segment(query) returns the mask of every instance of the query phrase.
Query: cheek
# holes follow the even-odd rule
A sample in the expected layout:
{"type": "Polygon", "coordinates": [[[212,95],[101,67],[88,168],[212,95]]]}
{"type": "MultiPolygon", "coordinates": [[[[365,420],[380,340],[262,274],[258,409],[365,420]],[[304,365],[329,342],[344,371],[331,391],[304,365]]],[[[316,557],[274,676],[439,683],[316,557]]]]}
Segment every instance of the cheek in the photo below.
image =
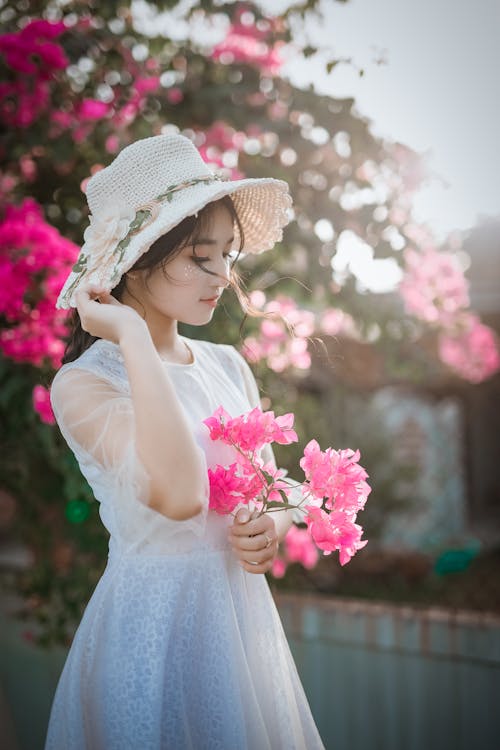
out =
{"type": "Polygon", "coordinates": [[[186,280],[192,280],[200,278],[203,273],[203,271],[195,265],[191,263],[184,263],[180,269],[182,278],[186,280]]]}

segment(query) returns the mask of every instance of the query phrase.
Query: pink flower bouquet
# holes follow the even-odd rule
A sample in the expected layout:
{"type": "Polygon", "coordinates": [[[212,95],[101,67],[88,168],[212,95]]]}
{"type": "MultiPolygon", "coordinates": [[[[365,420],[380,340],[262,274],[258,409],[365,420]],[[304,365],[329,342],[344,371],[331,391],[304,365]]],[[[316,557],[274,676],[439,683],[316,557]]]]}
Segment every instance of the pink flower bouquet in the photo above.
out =
{"type": "Polygon", "coordinates": [[[209,507],[219,514],[229,514],[239,505],[253,503],[260,513],[284,510],[291,508],[302,508],[307,529],[316,546],[327,555],[338,549],[340,564],[345,565],[357,551],[367,544],[367,540],[361,541],[363,528],[355,522],[358,511],[363,509],[371,489],[365,480],[369,474],[357,463],[361,453],[348,449],[337,451],[330,447],[322,452],[316,440],[311,440],[306,446],[300,464],[306,478],[303,483],[292,483],[285,478],[285,472],[276,468],[272,462],[265,463],[259,454],[264,445],[275,442],[284,445],[299,441],[293,427],[294,415],[290,413],[276,417],[273,411],[262,412],[258,407],[233,419],[221,406],[203,423],[208,427],[211,440],[219,440],[235,449],[235,461],[227,466],[218,465],[209,471],[210,493],[209,507]],[[290,503],[290,495],[293,489],[300,491],[301,498],[298,503],[290,503]]]}

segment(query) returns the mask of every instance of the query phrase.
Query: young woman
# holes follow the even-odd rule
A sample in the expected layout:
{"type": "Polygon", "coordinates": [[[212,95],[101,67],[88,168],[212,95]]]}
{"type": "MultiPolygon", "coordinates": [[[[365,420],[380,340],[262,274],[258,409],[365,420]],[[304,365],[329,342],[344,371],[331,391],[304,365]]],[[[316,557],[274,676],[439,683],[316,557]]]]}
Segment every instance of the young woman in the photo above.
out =
{"type": "MultiPolygon", "coordinates": [[[[110,534],[108,564],[92,595],[72,643],[53,701],[45,750],[313,750],[323,748],[265,577],[293,520],[301,519],[300,509],[260,515],[241,505],[234,515],[223,516],[209,510],[208,468],[235,460],[231,448],[210,440],[203,421],[221,405],[234,416],[260,405],[257,385],[249,366],[233,346],[186,338],[178,333],[178,321],[192,325],[208,324],[223,289],[230,284],[242,298],[233,264],[238,252],[259,252],[275,245],[288,219],[290,200],[286,183],[273,179],[221,181],[210,172],[192,142],[180,135],[143,138],[124,149],[111,164],[88,180],[87,196],[92,214],[80,255],[60,294],[58,307],[74,307],[74,332],[50,393],[58,425],[100,505],[100,516],[110,534]]],[[[275,462],[269,445],[262,456],[275,462]]]]}

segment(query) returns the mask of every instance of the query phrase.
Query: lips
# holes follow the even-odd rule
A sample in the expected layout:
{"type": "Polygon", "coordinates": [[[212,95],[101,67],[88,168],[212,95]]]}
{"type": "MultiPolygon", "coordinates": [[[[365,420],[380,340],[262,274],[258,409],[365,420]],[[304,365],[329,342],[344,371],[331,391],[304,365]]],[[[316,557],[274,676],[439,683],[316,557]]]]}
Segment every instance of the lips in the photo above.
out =
{"type": "Polygon", "coordinates": [[[219,297],[215,297],[209,299],[199,300],[201,301],[213,308],[214,308],[217,306],[219,297]]]}

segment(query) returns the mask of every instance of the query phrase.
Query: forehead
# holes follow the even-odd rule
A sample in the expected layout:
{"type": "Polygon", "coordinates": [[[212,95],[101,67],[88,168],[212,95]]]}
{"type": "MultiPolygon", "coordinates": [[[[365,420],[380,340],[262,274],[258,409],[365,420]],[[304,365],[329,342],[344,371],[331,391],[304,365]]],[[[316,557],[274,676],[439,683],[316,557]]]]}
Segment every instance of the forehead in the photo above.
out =
{"type": "Polygon", "coordinates": [[[215,231],[224,230],[228,227],[232,228],[233,224],[233,218],[228,208],[222,204],[219,203],[212,206],[201,216],[200,227],[202,231],[215,231]]]}
{"type": "Polygon", "coordinates": [[[219,204],[200,216],[200,220],[196,225],[191,235],[186,242],[186,246],[195,243],[202,243],[206,241],[209,244],[226,243],[234,240],[234,230],[232,217],[228,209],[223,205],[219,204]]]}

